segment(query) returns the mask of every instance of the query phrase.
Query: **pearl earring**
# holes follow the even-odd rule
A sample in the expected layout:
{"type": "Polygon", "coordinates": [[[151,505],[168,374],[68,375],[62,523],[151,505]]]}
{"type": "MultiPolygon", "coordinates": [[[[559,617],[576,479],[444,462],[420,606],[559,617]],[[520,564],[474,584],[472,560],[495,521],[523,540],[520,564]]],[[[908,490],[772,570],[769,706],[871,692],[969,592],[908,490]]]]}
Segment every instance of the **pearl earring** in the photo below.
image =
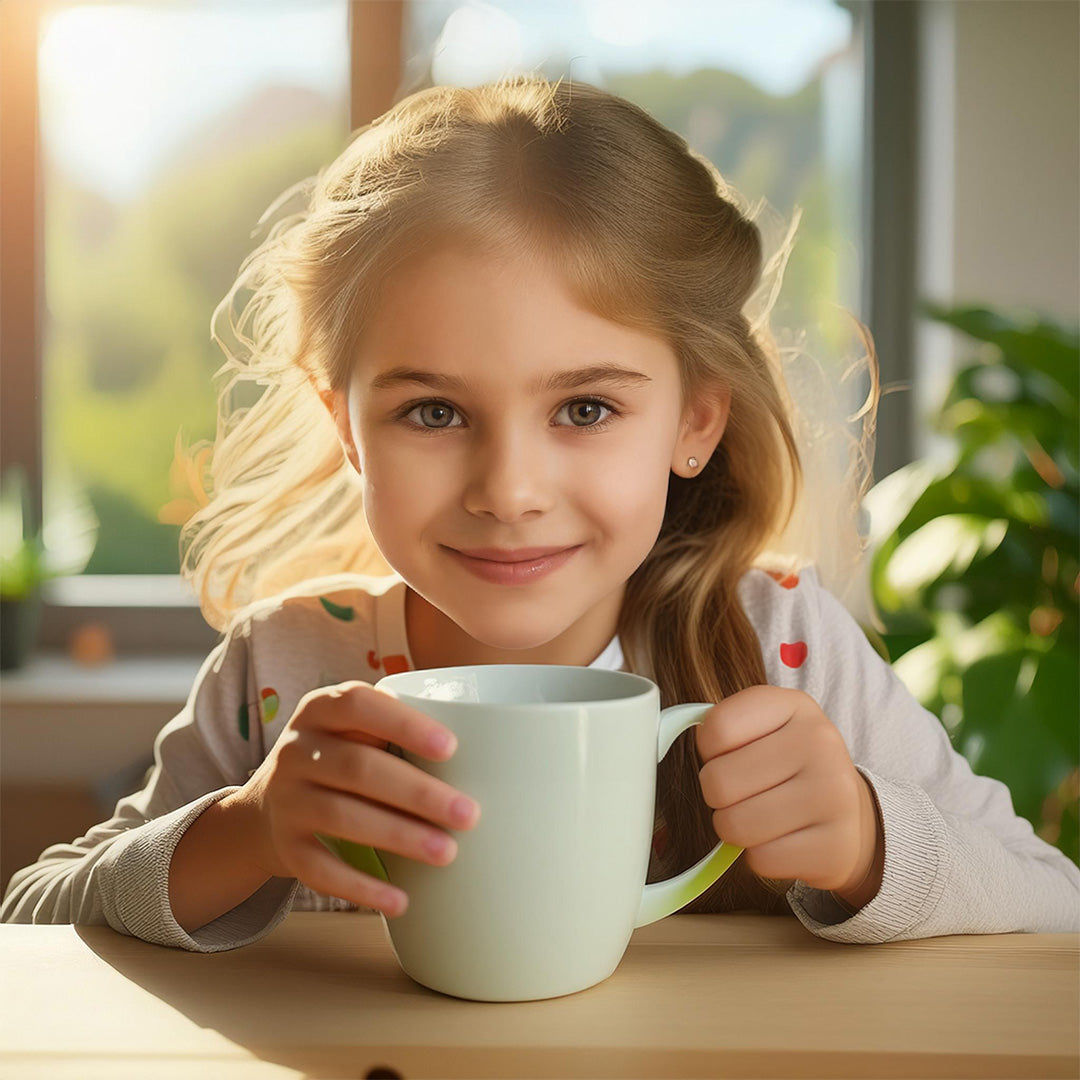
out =
{"type": "Polygon", "coordinates": [[[695,468],[699,465],[696,457],[690,457],[688,460],[688,464],[691,468],[695,468]]]}

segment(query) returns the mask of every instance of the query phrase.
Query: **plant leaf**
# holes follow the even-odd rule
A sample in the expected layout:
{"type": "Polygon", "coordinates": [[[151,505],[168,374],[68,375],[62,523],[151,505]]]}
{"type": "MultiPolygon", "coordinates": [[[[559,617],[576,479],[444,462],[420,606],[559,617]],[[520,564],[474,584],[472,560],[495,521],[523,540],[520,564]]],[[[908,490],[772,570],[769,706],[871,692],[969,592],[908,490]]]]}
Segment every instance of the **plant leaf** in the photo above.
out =
{"type": "Polygon", "coordinates": [[[953,326],[974,338],[994,344],[1008,356],[1016,359],[1024,367],[1039,371],[1058,382],[1075,401],[1080,395],[1080,333],[1039,314],[1025,320],[1011,318],[1003,313],[980,306],[961,306],[950,309],[929,301],[921,301],[918,306],[921,312],[931,318],[953,326]]]}
{"type": "Polygon", "coordinates": [[[1005,519],[989,519],[973,514],[954,513],[939,516],[928,522],[902,541],[895,550],[886,570],[887,579],[898,595],[913,597],[948,570],[955,575],[961,575],[978,556],[985,555],[996,549],[1006,534],[1008,523],[1005,519]]]}
{"type": "Polygon", "coordinates": [[[895,532],[927,488],[939,477],[950,472],[955,465],[955,454],[952,460],[942,462],[926,459],[919,459],[899,468],[879,481],[865,494],[862,504],[870,515],[869,541],[872,548],[880,545],[883,540],[895,532]]]}

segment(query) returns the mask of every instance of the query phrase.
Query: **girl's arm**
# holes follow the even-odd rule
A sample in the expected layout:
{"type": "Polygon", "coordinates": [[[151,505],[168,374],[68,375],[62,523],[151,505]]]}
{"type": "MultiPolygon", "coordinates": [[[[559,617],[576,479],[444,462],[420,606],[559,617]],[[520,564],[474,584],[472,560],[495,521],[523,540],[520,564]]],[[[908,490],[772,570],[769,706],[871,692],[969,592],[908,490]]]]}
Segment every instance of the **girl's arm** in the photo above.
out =
{"type": "Polygon", "coordinates": [[[771,582],[774,603],[791,606],[775,625],[795,626],[808,649],[798,671],[787,670],[788,680],[796,676],[844,735],[854,764],[872,786],[882,812],[885,856],[882,884],[876,896],[851,916],[828,895],[797,881],[787,895],[795,914],[815,935],[842,942],[878,942],[955,934],[1080,931],[1080,868],[1055,847],[1038,837],[1029,821],[1015,813],[1008,786],[996,779],[974,773],[963,755],[954,749],[940,720],[918,703],[889,665],[874,650],[856,620],[808,567],[799,571],[799,583],[788,591],[771,582]]]}
{"type": "Polygon", "coordinates": [[[181,854],[177,894],[185,924],[178,922],[170,903],[170,866],[179,841],[203,813],[240,788],[262,757],[258,697],[251,681],[249,650],[251,620],[235,625],[204,661],[184,708],[161,729],[154,743],[155,765],[144,789],[118,801],[113,816],[73,842],[50,845],[33,865],[18,870],[9,881],[0,910],[0,922],[108,924],[118,931],[154,942],[207,953],[244,945],[266,935],[287,913],[299,883],[294,878],[255,879],[235,857],[227,868],[223,857],[233,819],[222,809],[206,820],[181,854]],[[225,876],[208,891],[189,887],[201,861],[207,870],[225,870],[225,876]],[[237,725],[250,711],[250,739],[239,738],[237,725]]]}
{"type": "Polygon", "coordinates": [[[199,929],[246,900],[269,880],[271,876],[244,859],[244,852],[251,849],[250,810],[230,794],[210,804],[186,829],[174,849],[169,872],[169,900],[172,913],[178,924],[189,933],[199,929]]]}

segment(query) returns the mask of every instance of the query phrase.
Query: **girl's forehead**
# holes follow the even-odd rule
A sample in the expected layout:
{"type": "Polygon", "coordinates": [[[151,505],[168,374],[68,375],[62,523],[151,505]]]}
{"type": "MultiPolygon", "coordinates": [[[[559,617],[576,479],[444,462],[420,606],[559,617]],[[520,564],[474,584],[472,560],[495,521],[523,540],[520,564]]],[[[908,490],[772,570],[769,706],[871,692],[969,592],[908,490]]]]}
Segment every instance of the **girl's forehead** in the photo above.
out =
{"type": "Polygon", "coordinates": [[[481,245],[443,236],[427,250],[412,252],[382,278],[356,343],[353,372],[372,392],[405,382],[393,379],[393,369],[438,371],[450,376],[437,389],[464,391],[471,372],[477,372],[477,385],[490,380],[483,372],[496,374],[495,382],[525,386],[563,371],[618,360],[622,367],[645,372],[643,380],[677,372],[677,359],[668,339],[658,331],[617,321],[585,305],[573,291],[571,282],[551,257],[529,245],[481,245]]]}
{"type": "Polygon", "coordinates": [[[570,280],[556,262],[528,249],[512,250],[504,247],[494,248],[443,240],[432,248],[410,253],[381,277],[378,288],[380,307],[414,303],[418,293],[460,299],[462,294],[477,289],[488,290],[511,282],[527,282],[533,289],[540,286],[553,293],[560,293],[571,299],[570,280]]]}

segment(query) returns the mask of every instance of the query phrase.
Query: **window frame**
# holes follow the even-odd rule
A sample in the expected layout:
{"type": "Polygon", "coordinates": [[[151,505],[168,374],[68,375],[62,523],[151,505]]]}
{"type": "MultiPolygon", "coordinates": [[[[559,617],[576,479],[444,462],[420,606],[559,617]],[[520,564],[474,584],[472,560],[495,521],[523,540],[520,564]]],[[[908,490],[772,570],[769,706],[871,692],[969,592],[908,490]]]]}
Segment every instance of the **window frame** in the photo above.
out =
{"type": "MultiPolygon", "coordinates": [[[[27,364],[0,363],[0,463],[23,462],[29,480],[32,530],[41,525],[43,456],[42,452],[43,212],[37,101],[37,34],[44,15],[94,0],[23,0],[0,6],[0,268],[0,357],[28,357],[27,364]]],[[[923,0],[907,4],[877,4],[864,0],[837,0],[863,24],[867,55],[863,179],[863,239],[867,260],[862,306],[874,333],[884,385],[910,383],[915,277],[916,102],[917,24],[923,0]]],[[[179,575],[79,575],[48,581],[42,590],[37,650],[64,651],[73,630],[90,621],[108,627],[117,655],[205,653],[221,638],[203,619],[197,600],[179,575]]],[[[350,123],[352,130],[384,111],[395,101],[404,77],[405,0],[348,0],[351,68],[350,123]]],[[[910,460],[913,438],[911,394],[892,399],[878,423],[875,476],[885,475],[910,460]]]]}

